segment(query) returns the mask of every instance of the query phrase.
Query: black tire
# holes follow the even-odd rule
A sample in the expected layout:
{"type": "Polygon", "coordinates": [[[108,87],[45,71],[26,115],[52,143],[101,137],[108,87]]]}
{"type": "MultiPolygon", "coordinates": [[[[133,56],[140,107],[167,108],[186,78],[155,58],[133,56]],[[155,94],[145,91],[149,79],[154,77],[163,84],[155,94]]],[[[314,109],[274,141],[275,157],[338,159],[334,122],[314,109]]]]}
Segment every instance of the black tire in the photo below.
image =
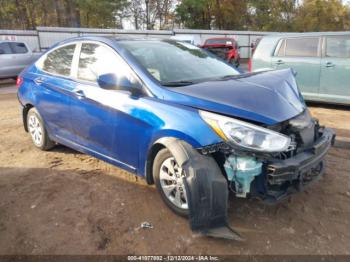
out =
{"type": "Polygon", "coordinates": [[[31,108],[28,112],[26,121],[27,125],[27,129],[32,139],[34,146],[39,149],[45,151],[49,150],[55,146],[55,143],[50,139],[47,131],[45,127],[44,122],[38,111],[34,108],[31,108]],[[31,117],[35,117],[38,121],[42,131],[41,134],[42,134],[42,138],[39,143],[38,140],[35,140],[34,136],[30,130],[31,130],[31,125],[33,126],[31,121],[31,117]]]}
{"type": "Polygon", "coordinates": [[[166,160],[170,158],[174,156],[170,152],[167,148],[163,148],[165,149],[160,150],[156,156],[153,163],[153,176],[156,187],[163,200],[168,207],[175,213],[183,217],[188,217],[189,215],[189,209],[180,208],[175,205],[175,204],[171,202],[165,194],[162,188],[160,180],[160,171],[161,167],[165,160],[166,160]]]}

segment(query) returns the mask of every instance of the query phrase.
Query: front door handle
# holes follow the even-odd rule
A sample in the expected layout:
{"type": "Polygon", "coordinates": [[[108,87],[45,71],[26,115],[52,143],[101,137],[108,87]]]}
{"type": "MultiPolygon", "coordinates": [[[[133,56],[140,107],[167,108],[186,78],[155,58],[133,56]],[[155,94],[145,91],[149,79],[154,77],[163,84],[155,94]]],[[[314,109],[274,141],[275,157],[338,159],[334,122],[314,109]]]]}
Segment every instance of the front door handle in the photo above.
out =
{"type": "Polygon", "coordinates": [[[275,63],[278,65],[284,64],[284,61],[282,60],[277,60],[275,63]]]}
{"type": "Polygon", "coordinates": [[[73,93],[80,99],[85,98],[86,97],[83,91],[84,90],[76,89],[78,90],[73,90],[73,93]]]}
{"type": "Polygon", "coordinates": [[[331,62],[327,62],[326,65],[327,68],[336,67],[334,66],[336,65],[331,62]]]}

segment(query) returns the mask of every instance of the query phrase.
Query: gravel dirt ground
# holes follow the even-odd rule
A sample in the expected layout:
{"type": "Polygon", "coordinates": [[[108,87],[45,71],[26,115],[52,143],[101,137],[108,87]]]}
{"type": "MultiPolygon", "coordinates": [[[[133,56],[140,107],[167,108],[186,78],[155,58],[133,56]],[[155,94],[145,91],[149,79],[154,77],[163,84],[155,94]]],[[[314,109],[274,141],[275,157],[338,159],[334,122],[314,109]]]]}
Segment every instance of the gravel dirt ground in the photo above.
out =
{"type": "MultiPolygon", "coordinates": [[[[147,186],[141,179],[101,161],[62,146],[57,147],[50,152],[42,152],[34,148],[29,137],[22,128],[20,109],[16,96],[13,92],[3,92],[0,97],[0,254],[187,254],[334,254],[350,254],[350,150],[345,148],[332,148],[327,158],[328,167],[324,178],[317,182],[304,192],[292,197],[290,201],[273,206],[267,206],[256,200],[244,200],[230,197],[229,220],[230,224],[244,235],[246,242],[237,242],[204,237],[192,233],[186,220],[173,214],[162,202],[154,187],[147,186]],[[149,222],[153,225],[153,229],[141,229],[140,224],[145,221],[149,222]]],[[[310,109],[323,123],[340,130],[343,136],[350,135],[350,110],[345,108],[328,108],[321,106],[314,106],[310,109]]]]}

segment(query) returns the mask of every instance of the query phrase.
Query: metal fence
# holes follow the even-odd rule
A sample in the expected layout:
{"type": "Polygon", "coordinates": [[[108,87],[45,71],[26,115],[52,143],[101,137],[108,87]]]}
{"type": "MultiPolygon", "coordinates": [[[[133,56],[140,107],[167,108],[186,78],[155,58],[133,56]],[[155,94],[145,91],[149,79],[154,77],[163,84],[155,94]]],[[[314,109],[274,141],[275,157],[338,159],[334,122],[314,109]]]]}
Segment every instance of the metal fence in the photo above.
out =
{"type": "Polygon", "coordinates": [[[0,40],[8,40],[25,41],[33,50],[42,51],[48,48],[54,44],[65,39],[73,37],[86,35],[111,36],[125,35],[156,38],[169,38],[172,36],[190,36],[188,35],[196,36],[200,43],[203,44],[206,39],[216,37],[234,37],[241,47],[241,57],[246,58],[250,57],[251,53],[250,45],[256,41],[256,39],[273,32],[243,31],[232,31],[210,30],[175,29],[171,31],[159,30],[131,30],[109,29],[74,28],[50,27],[39,27],[35,30],[0,30],[0,40]]]}

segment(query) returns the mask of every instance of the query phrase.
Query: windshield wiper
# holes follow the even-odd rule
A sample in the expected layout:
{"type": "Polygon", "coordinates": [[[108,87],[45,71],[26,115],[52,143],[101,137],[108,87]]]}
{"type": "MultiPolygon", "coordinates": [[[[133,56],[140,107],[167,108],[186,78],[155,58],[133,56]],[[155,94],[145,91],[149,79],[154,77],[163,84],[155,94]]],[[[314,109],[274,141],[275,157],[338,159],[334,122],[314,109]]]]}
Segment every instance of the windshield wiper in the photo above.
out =
{"type": "Polygon", "coordinates": [[[184,86],[195,84],[195,82],[191,81],[186,81],[180,80],[182,81],[175,81],[161,82],[161,85],[169,87],[173,87],[184,86]]]}
{"type": "Polygon", "coordinates": [[[235,75],[226,75],[221,77],[215,80],[222,80],[237,79],[244,78],[255,75],[259,74],[265,71],[258,71],[256,72],[246,72],[235,75]]]}
{"type": "Polygon", "coordinates": [[[236,75],[226,75],[219,78],[217,79],[222,80],[234,79],[242,77],[242,74],[238,74],[236,75]]]}

